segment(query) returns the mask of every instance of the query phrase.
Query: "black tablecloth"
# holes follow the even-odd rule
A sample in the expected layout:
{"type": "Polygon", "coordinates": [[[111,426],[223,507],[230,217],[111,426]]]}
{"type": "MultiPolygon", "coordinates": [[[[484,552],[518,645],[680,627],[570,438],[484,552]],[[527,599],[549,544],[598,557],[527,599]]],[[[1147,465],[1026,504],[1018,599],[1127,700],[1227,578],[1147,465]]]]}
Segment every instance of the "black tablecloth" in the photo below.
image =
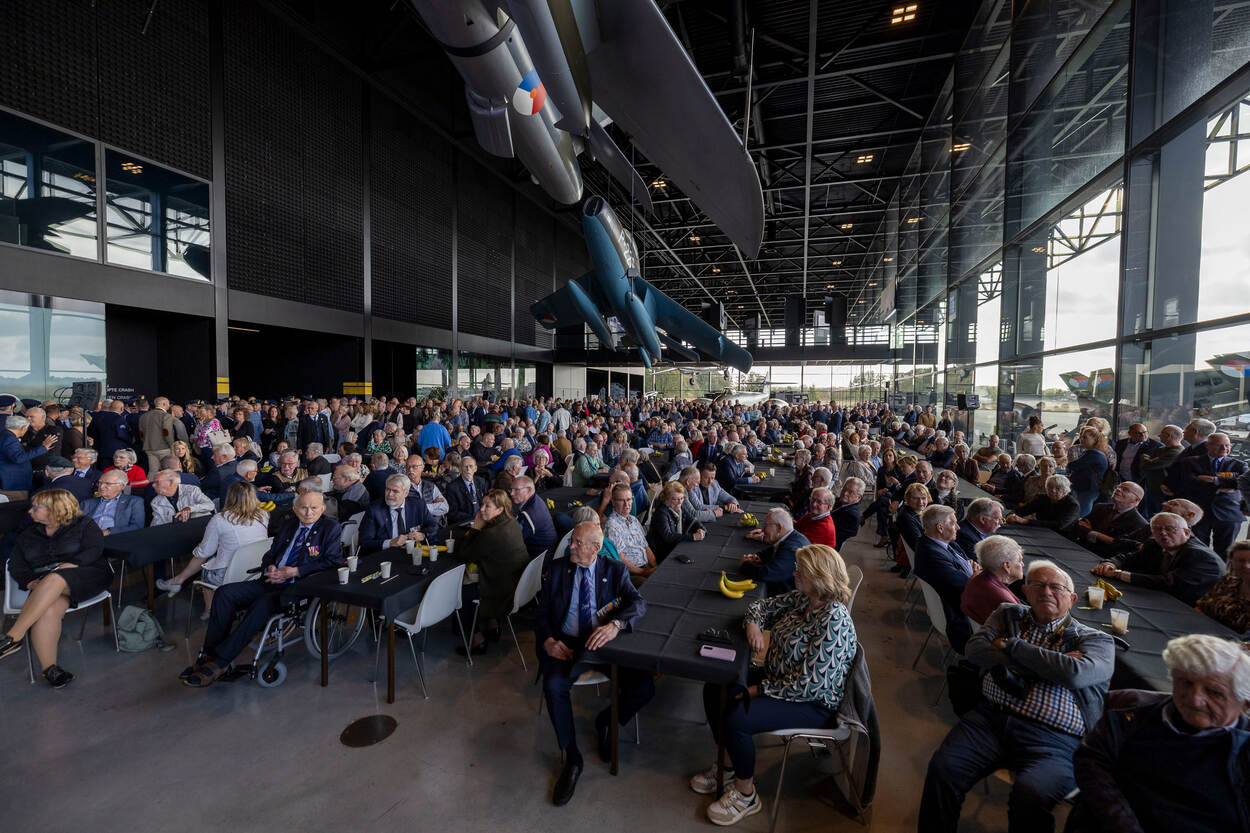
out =
{"type": "Polygon", "coordinates": [[[762,596],[762,587],[747,593],[740,599],[729,599],[719,592],[718,585],[722,569],[733,579],[743,578],[736,572],[741,554],[758,550],[758,543],[743,540],[744,528],[737,525],[738,516],[726,517],[706,526],[708,534],[703,541],[681,543],[643,584],[640,591],[648,606],[647,612],[631,632],[622,634],[597,652],[599,658],[622,665],[651,670],[706,682],[729,684],[744,681],[750,657],[742,622],[748,603],[762,596]],[[730,634],[737,657],[731,662],[700,657],[699,650],[704,641],[699,635],[709,627],[726,630],[730,634]],[[688,556],[693,563],[683,564],[677,556],[688,556]]]}
{"type": "Polygon", "coordinates": [[[187,555],[198,545],[202,538],[211,516],[203,516],[183,522],[177,522],[106,536],[104,540],[104,556],[125,559],[130,567],[138,568],[174,557],[187,555]]]}
{"type": "Polygon", "coordinates": [[[959,478],[957,487],[960,499],[969,501],[983,497],[1001,501],[1001,499],[987,492],[978,485],[971,482],[961,477],[959,478]]]}
{"type": "Polygon", "coordinates": [[[1109,633],[1110,610],[1117,607],[1131,612],[1125,637],[1131,648],[1117,651],[1117,687],[1128,685],[1162,691],[1171,691],[1170,675],[1160,655],[1169,639],[1192,633],[1204,633],[1235,639],[1237,634],[1167,593],[1111,581],[1124,595],[1117,603],[1106,603],[1102,610],[1087,609],[1086,589],[1097,578],[1088,571],[1102,560],[1088,550],[1053,530],[1031,526],[1007,525],[998,531],[1016,540],[1024,548],[1026,559],[1047,558],[1057,563],[1073,577],[1079,598],[1071,613],[1078,621],[1109,633]]]}
{"type": "Polygon", "coordinates": [[[790,466],[785,464],[763,461],[754,463],[756,472],[768,473],[771,468],[776,474],[766,477],[758,483],[737,486],[734,491],[744,498],[757,498],[765,500],[788,494],[792,487],[794,479],[794,469],[790,466]]]}
{"type": "Polygon", "coordinates": [[[581,504],[591,506],[597,509],[602,495],[591,496],[587,494],[588,489],[583,487],[570,487],[562,486],[540,492],[539,497],[544,500],[551,500],[554,504],[554,508],[548,507],[552,513],[572,513],[577,507],[573,502],[578,500],[581,504]]]}
{"type": "Polygon", "coordinates": [[[419,574],[419,568],[413,566],[411,557],[401,547],[360,557],[356,572],[352,573],[348,584],[340,586],[336,570],[321,571],[299,580],[292,587],[296,595],[341,602],[380,611],[384,617],[391,621],[420,603],[431,581],[439,575],[458,566],[459,562],[445,553],[440,553],[437,563],[425,558],[422,563],[427,569],[424,575],[419,574]],[[384,583],[381,576],[364,583],[361,579],[379,570],[383,560],[392,561],[392,578],[384,583]]]}

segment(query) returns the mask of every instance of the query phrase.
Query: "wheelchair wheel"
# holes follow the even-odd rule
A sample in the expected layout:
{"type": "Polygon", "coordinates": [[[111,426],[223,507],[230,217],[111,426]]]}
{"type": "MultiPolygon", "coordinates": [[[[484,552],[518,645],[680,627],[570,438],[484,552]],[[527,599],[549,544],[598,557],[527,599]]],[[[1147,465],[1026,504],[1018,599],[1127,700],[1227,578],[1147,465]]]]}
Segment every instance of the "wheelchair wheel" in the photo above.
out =
{"type": "Polygon", "coordinates": [[[258,684],[262,687],[267,688],[271,688],[279,686],[285,681],[287,674],[287,669],[285,663],[281,661],[275,661],[266,665],[261,669],[256,678],[258,684]]]}
{"type": "Polygon", "coordinates": [[[351,648],[363,630],[367,616],[367,609],[338,602],[324,602],[318,599],[310,607],[305,617],[304,640],[308,651],[319,659],[321,655],[319,620],[324,611],[329,618],[327,623],[328,637],[327,655],[331,660],[336,658],[351,648]]]}

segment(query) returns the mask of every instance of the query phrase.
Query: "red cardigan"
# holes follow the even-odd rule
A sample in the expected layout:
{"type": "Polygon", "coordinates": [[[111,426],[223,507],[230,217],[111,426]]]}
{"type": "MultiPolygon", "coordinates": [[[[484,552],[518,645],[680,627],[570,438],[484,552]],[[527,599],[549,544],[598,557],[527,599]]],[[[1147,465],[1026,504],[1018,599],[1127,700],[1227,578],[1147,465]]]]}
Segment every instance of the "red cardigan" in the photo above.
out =
{"type": "Polygon", "coordinates": [[[814,520],[810,513],[806,513],[795,522],[794,528],[803,535],[813,544],[823,544],[835,548],[837,544],[836,537],[836,530],[831,514],[819,520],[814,520]]]}

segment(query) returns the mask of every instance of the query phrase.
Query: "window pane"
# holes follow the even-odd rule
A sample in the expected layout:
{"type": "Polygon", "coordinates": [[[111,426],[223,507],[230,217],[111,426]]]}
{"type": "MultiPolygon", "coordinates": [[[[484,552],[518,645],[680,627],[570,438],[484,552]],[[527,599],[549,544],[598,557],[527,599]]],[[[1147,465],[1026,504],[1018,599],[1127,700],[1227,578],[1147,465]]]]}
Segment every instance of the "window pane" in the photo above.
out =
{"type": "Polygon", "coordinates": [[[107,236],[106,259],[113,264],[206,280],[210,274],[209,242],[210,238],[208,185],[120,152],[110,150],[106,152],[107,182],[107,236]]]}
{"type": "Polygon", "coordinates": [[[1202,245],[1198,292],[1198,320],[1206,320],[1246,313],[1250,308],[1246,302],[1245,289],[1250,282],[1250,227],[1245,212],[1250,203],[1250,113],[1250,100],[1244,100],[1236,106],[1209,121],[1202,216],[1202,245]]]}

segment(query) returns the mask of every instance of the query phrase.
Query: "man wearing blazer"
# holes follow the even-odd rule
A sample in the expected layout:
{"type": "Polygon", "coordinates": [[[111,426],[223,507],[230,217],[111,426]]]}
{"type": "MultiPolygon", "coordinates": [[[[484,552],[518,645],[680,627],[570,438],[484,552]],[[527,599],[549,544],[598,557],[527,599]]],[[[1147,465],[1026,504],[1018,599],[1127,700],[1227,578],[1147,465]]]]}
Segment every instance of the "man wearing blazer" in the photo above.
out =
{"type": "Polygon", "coordinates": [[[393,474],[387,479],[383,499],[370,503],[361,522],[359,543],[362,552],[371,553],[390,547],[403,547],[408,539],[420,544],[436,541],[438,528],[436,519],[430,514],[419,492],[411,487],[411,483],[405,474],[393,474]]]}
{"type": "Polygon", "coordinates": [[[1143,455],[1152,455],[1163,447],[1163,443],[1149,436],[1146,426],[1140,423],[1133,423],[1128,427],[1127,436],[1116,441],[1114,448],[1116,459],[1116,470],[1122,482],[1129,481],[1145,486],[1146,475],[1141,468],[1143,461],[1143,455]]]}
{"type": "Polygon", "coordinates": [[[1221,559],[1226,559],[1228,551],[1244,518],[1240,510],[1241,495],[1237,485],[1239,477],[1247,473],[1247,464],[1231,456],[1231,441],[1226,433],[1211,433],[1205,443],[1206,453],[1192,455],[1187,458],[1182,482],[1182,496],[1194,502],[1203,510],[1203,517],[1193,528],[1194,537],[1204,543],[1208,543],[1221,559]]]}
{"type": "MultiPolygon", "coordinates": [[[[553,802],[557,807],[569,803],[583,768],[583,759],[575,738],[570,692],[573,682],[594,665],[585,654],[598,649],[629,629],[646,613],[646,603],[630,581],[628,571],[621,561],[597,557],[604,539],[599,524],[590,522],[577,525],[571,535],[567,558],[545,561],[535,621],[535,641],[548,711],[565,760],[553,793],[553,802]]],[[[650,672],[623,667],[618,670],[620,689],[618,720],[625,725],[654,696],[654,683],[650,672]]],[[[598,751],[603,761],[610,759],[609,734],[610,709],[603,709],[595,720],[598,751]]]]}
{"type": "Polygon", "coordinates": [[[143,528],[145,524],[145,510],[142,499],[136,496],[122,494],[127,482],[127,475],[120,470],[114,469],[103,474],[97,482],[99,497],[86,499],[81,506],[83,514],[93,519],[105,535],[117,534],[143,528]]]}
{"type": "Polygon", "coordinates": [[[796,554],[799,549],[811,543],[804,535],[794,530],[794,520],[787,510],[778,507],[769,511],[762,528],[762,540],[770,546],[757,553],[741,556],[739,572],[747,578],[765,583],[767,595],[771,597],[795,590],[794,573],[797,566],[796,554]]]}
{"type": "Polygon", "coordinates": [[[1095,505],[1089,515],[1072,528],[1073,537],[1103,559],[1135,551],[1150,539],[1149,524],[1137,509],[1145,495],[1141,486],[1131,481],[1124,481],[1116,486],[1111,496],[1111,502],[1095,505]]]}
{"type": "Polygon", "coordinates": [[[477,462],[470,456],[464,455],[460,463],[460,476],[449,482],[445,496],[449,505],[447,516],[448,526],[472,521],[480,507],[481,499],[488,489],[488,485],[484,479],[476,476],[477,462]]]}
{"type": "Polygon", "coordinates": [[[972,633],[972,623],[962,611],[961,598],[966,582],[980,570],[980,565],[969,558],[955,542],[959,529],[953,509],[943,505],[933,505],[924,510],[921,516],[925,534],[919,537],[916,547],[914,570],[917,577],[930,585],[941,598],[947,622],[946,634],[951,646],[956,652],[963,654],[966,643],[972,633]]]}
{"type": "Polygon", "coordinates": [[[284,521],[262,561],[262,573],[259,578],[224,585],[215,592],[203,646],[196,664],[186,669],[180,676],[186,686],[200,688],[208,686],[229,669],[231,663],[263,629],[268,620],[281,609],[281,596],[295,580],[323,570],[333,569],[345,563],[342,550],[340,524],[324,516],[325,502],[320,492],[306,492],[295,498],[293,516],[284,521]],[[244,616],[232,633],[230,629],[239,610],[244,610],[244,616]]]}

